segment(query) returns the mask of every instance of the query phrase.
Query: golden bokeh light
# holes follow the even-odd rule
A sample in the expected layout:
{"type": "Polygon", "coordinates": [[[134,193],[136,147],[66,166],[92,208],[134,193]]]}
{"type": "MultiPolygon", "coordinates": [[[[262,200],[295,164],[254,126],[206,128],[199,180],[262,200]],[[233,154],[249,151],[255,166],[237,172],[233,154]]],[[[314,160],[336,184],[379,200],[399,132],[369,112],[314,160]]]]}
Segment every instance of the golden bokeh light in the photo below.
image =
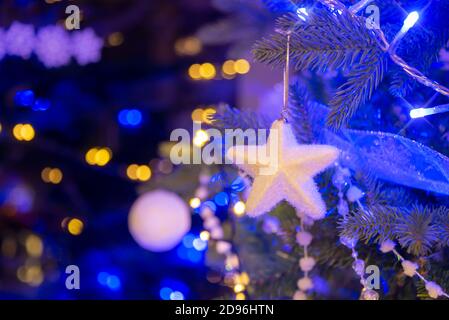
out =
{"type": "Polygon", "coordinates": [[[208,140],[209,142],[209,137],[208,133],[204,130],[197,130],[193,139],[193,144],[198,147],[202,147],[208,140]]]}
{"type": "Polygon", "coordinates": [[[126,172],[128,178],[132,180],[137,180],[137,169],[140,167],[136,164],[132,164],[128,166],[126,172]]]}
{"type": "Polygon", "coordinates": [[[98,150],[95,155],[95,163],[99,166],[105,166],[111,159],[111,152],[110,150],[106,148],[101,148],[103,149],[98,150]]]}
{"type": "Polygon", "coordinates": [[[189,77],[195,80],[197,80],[201,79],[200,69],[201,65],[199,64],[194,64],[190,66],[188,70],[189,77]]]}
{"type": "Polygon", "coordinates": [[[223,73],[227,75],[231,75],[231,76],[236,74],[235,63],[236,62],[232,60],[228,60],[223,63],[222,68],[223,73]]]}
{"type": "Polygon", "coordinates": [[[235,62],[234,66],[235,72],[236,72],[240,74],[245,74],[249,72],[250,70],[250,65],[248,61],[244,59],[240,59],[236,61],[235,62]]]}
{"type": "Polygon", "coordinates": [[[211,124],[212,122],[212,118],[216,111],[214,108],[206,108],[202,113],[202,121],[207,124],[211,124]]]}
{"type": "Polygon", "coordinates": [[[17,140],[22,141],[30,141],[34,139],[35,135],[35,131],[32,125],[30,124],[18,124],[14,126],[13,131],[13,135],[17,140]]]}
{"type": "Polygon", "coordinates": [[[88,164],[93,165],[104,166],[109,163],[112,157],[112,153],[111,149],[107,148],[93,148],[89,149],[85,156],[85,159],[88,164]]]}
{"type": "Polygon", "coordinates": [[[124,41],[124,37],[122,33],[120,32],[114,32],[109,35],[107,39],[107,43],[111,46],[115,47],[116,46],[120,46],[124,41]]]}
{"type": "Polygon", "coordinates": [[[216,74],[216,70],[214,65],[210,63],[202,63],[199,69],[199,73],[202,78],[207,80],[212,79],[214,78],[216,74]]]}
{"type": "Polygon", "coordinates": [[[196,37],[192,36],[188,37],[179,39],[175,42],[175,50],[178,55],[185,55],[192,56],[196,55],[201,52],[202,48],[202,43],[200,39],[196,37]]]}
{"type": "Polygon", "coordinates": [[[57,168],[54,168],[50,170],[48,174],[48,180],[49,182],[55,184],[59,184],[62,180],[63,178],[63,174],[61,170],[57,168]]]}
{"type": "Polygon", "coordinates": [[[245,300],[246,298],[245,294],[240,292],[241,293],[237,293],[236,296],[236,300],[245,300]]]}
{"type": "Polygon", "coordinates": [[[142,165],[138,167],[136,171],[136,176],[138,180],[143,181],[141,182],[148,181],[151,177],[152,173],[150,167],[146,165],[142,165]]]}
{"type": "Polygon", "coordinates": [[[200,236],[199,234],[201,240],[206,241],[208,241],[210,238],[210,233],[208,231],[204,230],[202,232],[201,230],[200,236]]]}
{"type": "Polygon", "coordinates": [[[245,286],[242,284],[239,283],[235,285],[234,288],[234,292],[236,293],[240,293],[244,291],[245,291],[245,286]]]}
{"type": "Polygon", "coordinates": [[[244,215],[246,207],[244,202],[240,201],[239,201],[235,203],[233,207],[233,211],[236,216],[240,216],[244,215]]]}
{"type": "Polygon", "coordinates": [[[195,197],[191,199],[190,198],[189,204],[191,207],[191,208],[195,209],[199,207],[201,204],[201,200],[199,198],[195,197]]]}
{"type": "Polygon", "coordinates": [[[41,256],[43,252],[43,244],[41,239],[37,236],[32,234],[27,237],[25,243],[25,247],[27,251],[28,254],[32,257],[36,257],[36,258],[41,256]]]}
{"type": "Polygon", "coordinates": [[[77,236],[81,234],[84,228],[84,224],[80,219],[74,218],[68,222],[67,227],[68,232],[72,235],[77,236]]]}
{"type": "Polygon", "coordinates": [[[200,108],[197,108],[192,112],[191,117],[192,121],[199,123],[201,122],[203,118],[203,114],[204,110],[200,108]]]}

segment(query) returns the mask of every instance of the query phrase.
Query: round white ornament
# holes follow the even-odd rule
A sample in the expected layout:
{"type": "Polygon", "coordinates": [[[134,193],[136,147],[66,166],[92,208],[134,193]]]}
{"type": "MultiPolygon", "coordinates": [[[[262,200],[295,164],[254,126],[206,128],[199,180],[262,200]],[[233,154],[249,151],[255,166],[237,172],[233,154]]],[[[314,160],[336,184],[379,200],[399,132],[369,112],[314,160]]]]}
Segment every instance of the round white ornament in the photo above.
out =
{"type": "Polygon", "coordinates": [[[155,190],[141,195],[134,203],[129,213],[128,222],[129,231],[136,242],[142,247],[150,251],[157,252],[167,251],[173,249],[190,229],[191,225],[191,215],[188,206],[177,194],[164,190],[155,190]]]}

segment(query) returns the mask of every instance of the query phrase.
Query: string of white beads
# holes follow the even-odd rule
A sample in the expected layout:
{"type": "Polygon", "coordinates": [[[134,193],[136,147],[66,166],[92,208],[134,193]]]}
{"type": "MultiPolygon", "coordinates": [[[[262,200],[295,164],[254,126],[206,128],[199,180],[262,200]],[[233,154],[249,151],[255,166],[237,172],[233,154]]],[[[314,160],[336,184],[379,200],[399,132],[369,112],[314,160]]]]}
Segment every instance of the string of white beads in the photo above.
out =
{"type": "MultiPolygon", "coordinates": [[[[299,267],[304,274],[304,276],[297,281],[298,290],[294,293],[293,298],[295,300],[307,300],[307,291],[312,290],[314,286],[312,280],[309,276],[309,272],[313,269],[316,263],[314,258],[308,255],[308,248],[312,241],[313,237],[311,233],[305,230],[304,226],[306,223],[304,215],[297,214],[301,221],[300,225],[300,229],[297,233],[296,238],[298,244],[303,247],[304,252],[304,256],[299,260],[299,267]]],[[[308,224],[312,224],[314,222],[307,221],[308,224]]]]}
{"type": "Polygon", "coordinates": [[[390,240],[385,240],[380,244],[379,249],[382,253],[392,252],[401,263],[403,271],[406,276],[412,277],[417,276],[425,283],[425,287],[428,293],[431,298],[436,299],[442,296],[449,298],[449,295],[445,292],[443,290],[437,283],[425,279],[423,275],[418,271],[419,265],[411,261],[405,259],[395,248],[395,243],[390,240]]]}

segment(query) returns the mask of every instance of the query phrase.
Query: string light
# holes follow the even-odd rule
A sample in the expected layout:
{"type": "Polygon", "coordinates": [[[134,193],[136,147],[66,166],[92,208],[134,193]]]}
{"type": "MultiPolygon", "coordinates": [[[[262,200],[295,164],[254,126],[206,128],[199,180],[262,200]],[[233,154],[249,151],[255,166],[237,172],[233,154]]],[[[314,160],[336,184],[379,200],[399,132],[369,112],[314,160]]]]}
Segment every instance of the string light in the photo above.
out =
{"type": "Polygon", "coordinates": [[[437,114],[447,112],[449,112],[449,104],[443,104],[445,105],[440,105],[435,107],[429,108],[422,108],[412,109],[410,112],[410,117],[414,119],[419,118],[425,117],[425,116],[437,114]]]}
{"type": "Polygon", "coordinates": [[[349,11],[353,13],[357,13],[358,12],[369,3],[373,0],[362,0],[357,3],[351,6],[350,5],[349,11]]]}
{"type": "Polygon", "coordinates": [[[33,140],[35,136],[35,131],[32,125],[30,124],[18,124],[14,126],[13,131],[13,135],[17,140],[22,141],[28,141],[26,142],[33,140]]]}
{"type": "Polygon", "coordinates": [[[43,244],[41,238],[33,234],[31,234],[26,238],[25,245],[27,252],[31,257],[36,257],[36,258],[41,256],[43,252],[43,244]]]}
{"type": "Polygon", "coordinates": [[[300,19],[304,21],[306,21],[306,20],[308,16],[307,9],[305,8],[298,8],[297,10],[297,14],[300,19]]]}
{"type": "Polygon", "coordinates": [[[414,11],[409,14],[408,15],[404,21],[403,25],[401,29],[396,35],[392,42],[390,43],[389,48],[389,52],[393,53],[396,51],[398,44],[400,41],[411,28],[415,25],[419,18],[419,13],[416,11],[414,11]]]}
{"type": "Polygon", "coordinates": [[[203,118],[203,109],[199,108],[197,108],[192,112],[191,117],[192,121],[196,122],[197,123],[201,123],[203,118]]]}
{"type": "Polygon", "coordinates": [[[210,238],[210,233],[208,231],[204,230],[202,231],[201,232],[199,236],[200,236],[200,240],[201,239],[204,241],[208,241],[210,238]]]}
{"type": "Polygon", "coordinates": [[[190,66],[188,70],[188,75],[189,75],[191,79],[196,80],[200,80],[201,78],[200,69],[201,65],[199,64],[194,64],[190,66]]]}
{"type": "Polygon", "coordinates": [[[224,74],[229,75],[231,76],[236,74],[235,65],[235,61],[231,60],[228,60],[224,62],[222,66],[222,70],[224,74]]]}
{"type": "Polygon", "coordinates": [[[200,66],[199,70],[199,73],[202,78],[208,80],[214,78],[216,74],[216,70],[214,65],[210,63],[204,63],[200,66]]]}
{"type": "Polygon", "coordinates": [[[234,68],[236,73],[241,74],[245,74],[249,72],[250,70],[250,65],[248,61],[244,59],[240,59],[236,61],[235,60],[234,68]]]}
{"type": "Polygon", "coordinates": [[[175,50],[178,55],[185,55],[192,56],[196,55],[201,52],[202,48],[202,44],[200,39],[196,37],[192,36],[180,39],[178,39],[175,43],[175,50]]]}
{"type": "Polygon", "coordinates": [[[242,284],[239,283],[235,285],[234,288],[234,292],[237,293],[243,292],[245,290],[245,286],[242,284]]]}
{"type": "Polygon", "coordinates": [[[42,170],[41,175],[42,180],[47,183],[58,184],[62,181],[63,177],[63,174],[61,170],[57,168],[53,168],[47,167],[42,170]]]}
{"type": "Polygon", "coordinates": [[[119,112],[118,117],[119,123],[125,126],[135,127],[139,125],[142,121],[142,114],[140,110],[134,109],[124,109],[119,112]]]}
{"type": "Polygon", "coordinates": [[[85,156],[85,159],[87,163],[91,165],[104,166],[111,160],[112,156],[112,151],[108,148],[102,148],[100,149],[96,148],[93,148],[89,149],[85,156]]]}
{"type": "Polygon", "coordinates": [[[237,216],[241,216],[244,215],[246,207],[244,202],[240,201],[239,201],[235,203],[233,207],[234,214],[237,216]]]}
{"type": "Polygon", "coordinates": [[[152,174],[150,167],[146,165],[142,165],[138,167],[136,171],[136,175],[137,179],[143,182],[147,181],[151,178],[152,174]]]}
{"type": "Polygon", "coordinates": [[[124,42],[124,37],[122,33],[118,32],[113,32],[115,33],[110,34],[107,39],[107,43],[112,47],[119,46],[124,42]]]}
{"type": "Polygon", "coordinates": [[[201,200],[199,198],[195,197],[191,199],[190,198],[189,205],[194,209],[199,208],[201,204],[201,200]]]}
{"type": "MultiPolygon", "coordinates": [[[[399,66],[411,77],[415,80],[424,85],[431,88],[435,91],[446,96],[449,96],[449,89],[435,81],[426,77],[422,72],[411,66],[406,63],[402,58],[395,54],[395,49],[396,45],[390,44],[387,40],[383,32],[380,28],[374,30],[377,37],[381,42],[380,46],[382,50],[388,52],[392,61],[399,66]]],[[[334,10],[336,6],[339,10],[347,10],[344,4],[337,0],[321,0],[321,2],[329,8],[334,10]]],[[[413,12],[406,24],[403,28],[407,29],[416,23],[416,18],[420,16],[413,12]]],[[[399,34],[402,34],[401,38],[405,33],[399,31],[399,34]]]]}
{"type": "Polygon", "coordinates": [[[207,132],[203,130],[197,130],[193,139],[193,144],[198,147],[202,147],[208,140],[209,142],[209,136],[207,132]]]}
{"type": "Polygon", "coordinates": [[[77,236],[81,234],[84,228],[84,224],[80,219],[74,218],[68,222],[67,227],[68,232],[72,235],[77,236]]]}
{"type": "Polygon", "coordinates": [[[401,29],[401,32],[405,33],[409,31],[408,30],[414,26],[419,19],[419,13],[416,11],[414,11],[410,13],[404,21],[403,26],[401,29]]]}
{"type": "Polygon", "coordinates": [[[236,295],[235,299],[238,300],[245,300],[246,298],[245,294],[241,292],[237,294],[236,295]]]}

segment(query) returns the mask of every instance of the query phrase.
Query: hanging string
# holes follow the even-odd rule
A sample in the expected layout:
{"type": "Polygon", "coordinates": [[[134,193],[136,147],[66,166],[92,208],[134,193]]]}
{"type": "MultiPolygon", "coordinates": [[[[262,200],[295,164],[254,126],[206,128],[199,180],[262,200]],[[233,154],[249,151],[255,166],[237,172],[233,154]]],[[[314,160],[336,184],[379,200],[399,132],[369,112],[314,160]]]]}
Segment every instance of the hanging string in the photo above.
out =
{"type": "Polygon", "coordinates": [[[284,122],[288,122],[287,118],[288,112],[289,87],[289,83],[290,51],[290,47],[291,31],[290,31],[285,32],[285,33],[287,37],[286,52],[286,59],[283,74],[283,104],[281,112],[281,118],[284,122]]]}

